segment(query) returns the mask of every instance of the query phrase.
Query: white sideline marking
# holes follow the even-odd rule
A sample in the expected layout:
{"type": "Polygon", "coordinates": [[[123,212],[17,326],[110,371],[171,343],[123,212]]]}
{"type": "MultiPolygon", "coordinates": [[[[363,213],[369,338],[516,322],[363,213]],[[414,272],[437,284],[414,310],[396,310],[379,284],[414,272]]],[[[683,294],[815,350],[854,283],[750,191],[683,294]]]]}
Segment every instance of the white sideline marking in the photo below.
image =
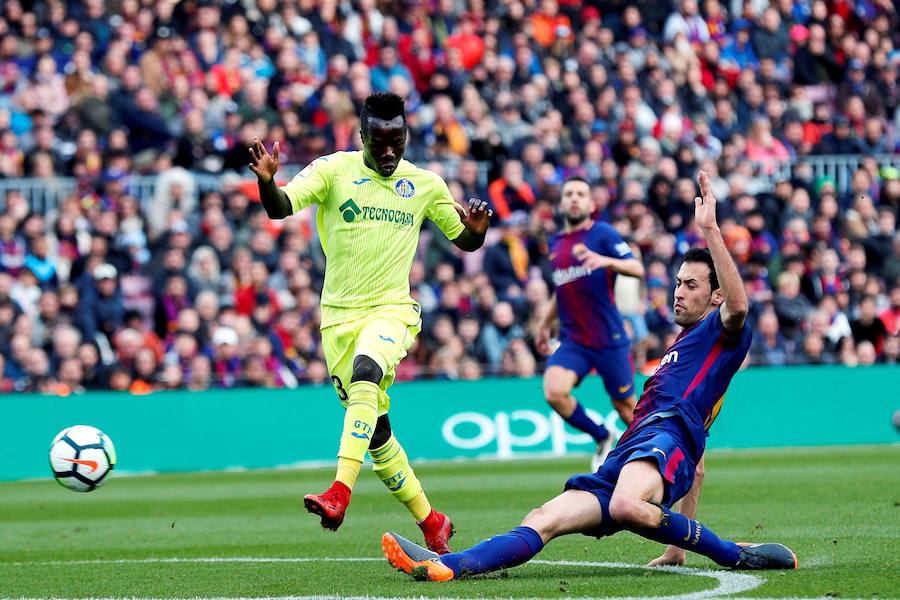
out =
{"type": "Polygon", "coordinates": [[[677,599],[681,600],[707,598],[714,598],[736,594],[752,590],[764,583],[764,579],[757,576],[730,571],[708,570],[686,567],[678,567],[672,566],[651,568],[633,564],[610,562],[601,562],[533,560],[531,563],[550,565],[614,568],[637,568],[649,570],[656,570],[679,574],[712,578],[718,580],[718,586],[713,589],[678,595],[664,596],[658,597],[670,600],[677,599]]]}
{"type": "MultiPolygon", "coordinates": [[[[11,566],[35,566],[107,564],[211,563],[300,563],[323,562],[363,562],[384,561],[379,557],[342,557],[338,558],[320,557],[202,557],[192,558],[163,557],[159,558],[92,560],[14,562],[4,564],[11,566]]],[[[662,596],[665,600],[685,600],[719,598],[753,590],[764,582],[761,577],[729,571],[707,570],[692,567],[656,567],[654,570],[714,579],[719,583],[715,588],[686,594],[662,596]]],[[[196,597],[181,599],[170,598],[166,599],[136,598],[121,597],[117,598],[93,598],[84,600],[469,600],[465,598],[447,597],[405,596],[399,597],[355,596],[317,595],[252,598],[231,598],[227,597],[209,598],[196,597]]],[[[636,568],[643,569],[646,567],[627,563],[555,560],[532,560],[530,564],[569,566],[592,568],[636,568]]],[[[541,600],[536,598],[519,598],[514,600],[541,600]]],[[[39,600],[28,598],[19,598],[15,600],[39,600]]],[[[579,600],[589,600],[584,596],[579,600]]],[[[620,597],[616,600],[627,600],[620,597]]]]}

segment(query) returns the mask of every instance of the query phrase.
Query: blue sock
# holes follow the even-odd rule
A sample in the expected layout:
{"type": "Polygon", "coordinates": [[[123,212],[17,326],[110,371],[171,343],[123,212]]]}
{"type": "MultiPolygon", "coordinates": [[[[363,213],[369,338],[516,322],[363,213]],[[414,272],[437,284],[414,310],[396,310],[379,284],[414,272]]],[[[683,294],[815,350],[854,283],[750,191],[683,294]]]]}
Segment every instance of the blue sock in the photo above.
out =
{"type": "Polygon", "coordinates": [[[738,564],[740,557],[740,547],[732,541],[721,539],[713,532],[698,522],[690,519],[681,514],[663,509],[663,517],[661,525],[654,529],[633,530],[646,538],[662,543],[674,545],[687,550],[701,554],[726,567],[733,567],[738,564]]]}
{"type": "Polygon", "coordinates": [[[580,402],[576,402],[576,406],[573,412],[565,421],[575,428],[589,435],[598,443],[602,442],[608,438],[609,433],[605,426],[594,421],[588,416],[580,402]]]}
{"type": "Polygon", "coordinates": [[[520,526],[507,533],[492,537],[462,552],[447,554],[440,557],[442,563],[452,569],[456,576],[476,575],[500,569],[513,567],[523,564],[539,553],[543,546],[543,542],[539,534],[530,527],[520,526]]]}

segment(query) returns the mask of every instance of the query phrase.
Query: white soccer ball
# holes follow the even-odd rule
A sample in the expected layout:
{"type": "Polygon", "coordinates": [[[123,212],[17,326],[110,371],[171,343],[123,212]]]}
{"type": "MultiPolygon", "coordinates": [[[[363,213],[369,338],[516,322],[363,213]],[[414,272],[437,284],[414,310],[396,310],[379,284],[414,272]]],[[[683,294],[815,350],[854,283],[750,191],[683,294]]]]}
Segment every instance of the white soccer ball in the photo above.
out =
{"type": "Polygon", "coordinates": [[[116,464],[116,453],[112,442],[108,436],[98,429],[88,425],[76,425],[62,430],[54,439],[51,445],[49,455],[51,468],[56,479],[61,485],[71,490],[81,492],[89,492],[103,484],[116,464]]]}

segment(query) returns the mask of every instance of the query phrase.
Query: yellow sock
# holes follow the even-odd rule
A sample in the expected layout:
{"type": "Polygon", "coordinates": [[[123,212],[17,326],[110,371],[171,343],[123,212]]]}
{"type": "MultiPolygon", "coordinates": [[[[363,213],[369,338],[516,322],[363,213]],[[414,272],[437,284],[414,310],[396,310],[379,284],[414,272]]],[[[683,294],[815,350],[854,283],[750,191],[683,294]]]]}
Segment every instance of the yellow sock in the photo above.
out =
{"type": "Polygon", "coordinates": [[[362,462],[347,458],[339,457],[338,460],[336,475],[335,480],[344,483],[348,488],[352,489],[357,479],[361,469],[362,462]]]}
{"type": "Polygon", "coordinates": [[[373,470],[383,482],[395,498],[406,506],[416,521],[423,521],[431,511],[431,506],[408,460],[406,453],[393,434],[384,445],[369,452],[373,462],[373,470]]]}
{"type": "Polygon", "coordinates": [[[351,382],[347,387],[348,397],[348,404],[345,416],[340,446],[338,454],[338,467],[335,479],[345,484],[348,488],[352,489],[358,475],[376,425],[379,388],[376,384],[366,381],[351,382]]]}

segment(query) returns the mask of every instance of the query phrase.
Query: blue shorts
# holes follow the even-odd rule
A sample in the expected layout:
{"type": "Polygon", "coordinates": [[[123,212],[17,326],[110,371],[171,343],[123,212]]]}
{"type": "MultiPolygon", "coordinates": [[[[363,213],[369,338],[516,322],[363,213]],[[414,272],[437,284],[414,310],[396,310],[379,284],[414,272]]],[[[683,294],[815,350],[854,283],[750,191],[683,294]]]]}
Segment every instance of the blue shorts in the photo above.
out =
{"type": "Polygon", "coordinates": [[[626,344],[602,349],[596,349],[581,345],[571,341],[563,341],[548,361],[547,366],[558,366],[575,372],[578,379],[576,386],[580,384],[583,379],[594,368],[604,382],[604,386],[611,399],[617,401],[625,400],[635,393],[634,386],[634,372],[630,346],[626,344]]]}
{"type": "Polygon", "coordinates": [[[613,521],[609,513],[610,500],[622,469],[627,463],[640,459],[653,459],[664,481],[664,494],[662,506],[667,509],[685,495],[692,486],[696,466],[680,424],[673,419],[666,418],[648,424],[628,437],[614,449],[596,473],[575,475],[566,482],[565,488],[591,492],[599,499],[602,512],[601,526],[595,531],[586,534],[601,537],[619,531],[623,528],[613,521]]]}

